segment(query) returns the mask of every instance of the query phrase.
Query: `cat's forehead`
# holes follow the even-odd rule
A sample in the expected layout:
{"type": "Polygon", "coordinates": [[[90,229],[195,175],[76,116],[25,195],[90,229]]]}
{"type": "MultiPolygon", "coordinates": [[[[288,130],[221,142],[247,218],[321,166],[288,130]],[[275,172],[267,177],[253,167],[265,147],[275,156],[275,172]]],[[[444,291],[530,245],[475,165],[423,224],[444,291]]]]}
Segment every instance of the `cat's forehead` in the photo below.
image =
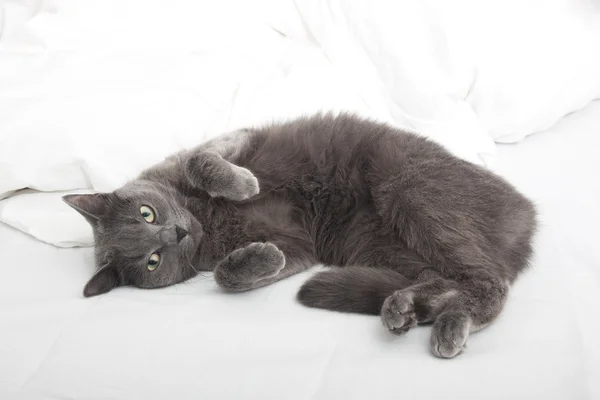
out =
{"type": "Polygon", "coordinates": [[[143,198],[149,198],[159,200],[165,200],[166,198],[165,194],[159,190],[155,185],[149,182],[143,181],[133,181],[116,190],[114,194],[118,197],[125,200],[137,200],[143,198]]]}
{"type": "Polygon", "coordinates": [[[162,191],[150,184],[138,183],[130,183],[112,193],[115,200],[110,208],[111,213],[113,218],[112,223],[119,223],[119,219],[125,218],[124,223],[129,218],[138,219],[141,206],[149,206],[162,217],[169,216],[173,210],[177,207],[174,200],[169,194],[162,191]]]}
{"type": "Polygon", "coordinates": [[[101,258],[129,262],[127,261],[136,262],[155,251],[161,244],[157,233],[142,223],[138,222],[125,221],[112,227],[109,234],[107,231],[96,243],[97,251],[101,258]]]}

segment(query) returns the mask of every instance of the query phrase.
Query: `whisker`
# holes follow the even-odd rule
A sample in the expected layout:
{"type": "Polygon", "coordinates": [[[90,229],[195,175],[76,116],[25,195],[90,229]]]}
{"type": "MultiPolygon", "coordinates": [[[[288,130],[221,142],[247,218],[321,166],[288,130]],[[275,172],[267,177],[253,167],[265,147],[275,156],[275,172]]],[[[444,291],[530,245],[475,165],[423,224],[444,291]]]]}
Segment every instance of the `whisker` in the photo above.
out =
{"type": "Polygon", "coordinates": [[[192,263],[189,257],[186,256],[186,261],[191,268],[195,271],[198,276],[200,273],[192,264],[192,263]]]}

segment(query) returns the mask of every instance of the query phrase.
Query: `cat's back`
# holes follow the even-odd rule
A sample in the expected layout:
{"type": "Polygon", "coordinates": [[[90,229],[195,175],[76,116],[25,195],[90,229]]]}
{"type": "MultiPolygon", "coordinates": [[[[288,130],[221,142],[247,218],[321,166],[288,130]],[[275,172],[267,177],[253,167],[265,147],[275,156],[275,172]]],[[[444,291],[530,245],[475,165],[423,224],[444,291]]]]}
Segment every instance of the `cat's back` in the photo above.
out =
{"type": "Polygon", "coordinates": [[[400,130],[389,125],[346,113],[336,114],[328,113],[304,117],[278,124],[268,125],[257,130],[258,134],[266,136],[265,147],[282,150],[280,153],[301,155],[321,166],[332,165],[356,160],[356,155],[371,153],[373,148],[379,148],[383,145],[391,146],[399,150],[411,148],[422,151],[428,148],[440,147],[422,137],[400,130]]]}
{"type": "Polygon", "coordinates": [[[391,186],[397,189],[389,200],[391,208],[399,204],[410,205],[422,210],[430,209],[432,204],[444,208],[472,210],[476,209],[496,222],[500,214],[521,215],[533,215],[533,208],[529,201],[504,179],[481,167],[460,159],[436,143],[422,136],[406,132],[388,125],[348,114],[319,114],[281,124],[272,125],[256,130],[256,134],[264,138],[263,144],[254,152],[249,164],[249,169],[256,173],[267,189],[282,187],[314,203],[335,214],[346,212],[370,201],[370,197],[377,193],[387,192],[391,186]]]}
{"type": "Polygon", "coordinates": [[[448,152],[441,146],[422,136],[379,122],[348,113],[335,114],[325,113],[296,119],[284,123],[268,125],[255,131],[260,135],[265,135],[267,139],[265,145],[274,149],[278,149],[287,154],[304,152],[304,156],[320,165],[331,165],[355,161],[358,157],[380,155],[384,158],[387,154],[400,161],[409,157],[418,159],[447,156],[448,152]]]}
{"type": "Polygon", "coordinates": [[[248,151],[241,157],[240,164],[255,172],[269,189],[283,183],[303,183],[309,191],[311,186],[345,186],[346,191],[358,187],[363,180],[368,178],[369,171],[374,173],[395,170],[405,162],[445,158],[449,155],[442,147],[421,136],[406,132],[388,125],[345,113],[335,115],[330,113],[310,116],[283,123],[268,125],[253,130],[258,145],[249,147],[248,151]]]}

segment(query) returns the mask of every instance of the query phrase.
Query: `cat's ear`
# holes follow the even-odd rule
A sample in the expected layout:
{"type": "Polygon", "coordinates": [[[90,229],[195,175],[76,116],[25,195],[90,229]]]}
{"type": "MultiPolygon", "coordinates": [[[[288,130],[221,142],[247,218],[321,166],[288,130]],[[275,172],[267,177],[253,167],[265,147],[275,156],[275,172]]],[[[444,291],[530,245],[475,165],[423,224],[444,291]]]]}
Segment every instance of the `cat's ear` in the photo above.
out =
{"type": "Polygon", "coordinates": [[[117,269],[117,268],[110,264],[107,264],[95,273],[85,286],[82,294],[86,297],[90,297],[106,293],[119,286],[123,286],[124,282],[117,269]]]}
{"type": "Polygon", "coordinates": [[[64,201],[86,218],[89,223],[94,226],[102,217],[106,213],[108,206],[108,200],[111,193],[97,193],[95,194],[76,194],[63,196],[63,201],[64,201]]]}

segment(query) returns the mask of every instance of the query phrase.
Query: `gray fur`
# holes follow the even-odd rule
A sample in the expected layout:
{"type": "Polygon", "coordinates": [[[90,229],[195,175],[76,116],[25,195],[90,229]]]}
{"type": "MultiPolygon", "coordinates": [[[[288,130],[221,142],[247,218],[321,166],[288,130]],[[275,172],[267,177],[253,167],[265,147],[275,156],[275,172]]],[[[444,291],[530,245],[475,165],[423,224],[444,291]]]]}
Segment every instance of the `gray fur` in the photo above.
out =
{"type": "Polygon", "coordinates": [[[384,300],[393,294],[396,290],[410,286],[413,283],[401,274],[393,270],[385,268],[363,267],[348,266],[343,268],[335,268],[320,272],[302,286],[298,294],[298,298],[307,305],[320,308],[337,311],[378,315],[381,311],[384,300]]]}
{"type": "Polygon", "coordinates": [[[510,284],[527,265],[535,226],[535,210],[531,203],[503,179],[480,167],[458,159],[427,139],[350,115],[318,116],[233,133],[173,156],[142,173],[138,179],[111,194],[70,196],[64,199],[86,217],[94,229],[98,271],[86,286],[85,296],[104,293],[117,286],[160,287],[180,282],[203,270],[214,271],[217,284],[229,291],[250,290],[279,280],[319,263],[338,267],[317,274],[302,286],[297,299],[307,306],[380,315],[385,327],[395,333],[404,333],[419,323],[433,322],[431,350],[438,357],[454,357],[464,348],[469,333],[488,325],[498,316],[505,302],[510,284]],[[159,217],[149,224],[139,214],[141,204],[155,208],[159,217]],[[159,250],[162,262],[153,272],[146,269],[148,257],[159,250]]]}
{"type": "Polygon", "coordinates": [[[245,291],[256,287],[258,282],[277,276],[281,270],[285,265],[285,256],[276,246],[270,243],[252,243],[243,248],[235,250],[217,265],[215,272],[215,278],[217,282],[222,288],[232,291],[245,291]]]}
{"type": "Polygon", "coordinates": [[[187,152],[183,152],[182,158],[185,165],[184,170],[186,176],[193,186],[201,188],[213,197],[222,197],[238,201],[245,200],[259,193],[258,179],[247,169],[226,161],[238,158],[243,150],[249,145],[252,133],[247,130],[242,130],[220,136],[187,152]]]}

